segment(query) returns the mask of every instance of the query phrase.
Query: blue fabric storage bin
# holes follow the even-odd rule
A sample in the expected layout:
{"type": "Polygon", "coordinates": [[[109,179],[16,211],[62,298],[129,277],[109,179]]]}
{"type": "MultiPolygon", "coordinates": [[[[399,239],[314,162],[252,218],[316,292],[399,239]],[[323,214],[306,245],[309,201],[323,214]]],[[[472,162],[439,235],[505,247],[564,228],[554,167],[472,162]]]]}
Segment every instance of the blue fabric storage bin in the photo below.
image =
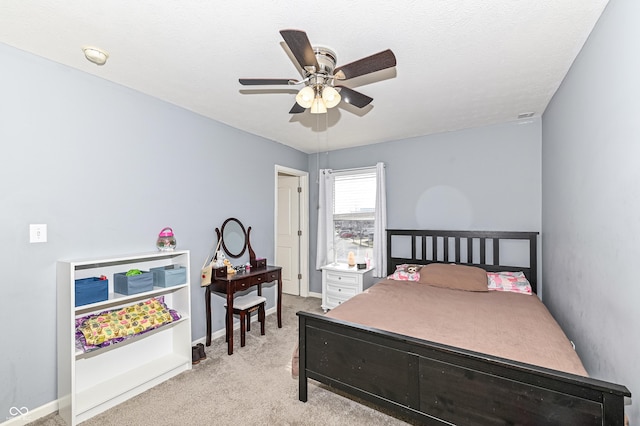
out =
{"type": "Polygon", "coordinates": [[[187,279],[186,274],[186,268],[181,266],[165,266],[161,267],[153,268],[150,270],[153,274],[154,285],[161,287],[169,287],[186,283],[187,279]]]}
{"type": "Polygon", "coordinates": [[[119,294],[130,295],[153,290],[153,274],[147,271],[143,271],[142,274],[137,275],[127,276],[125,272],[119,273],[114,273],[114,291],[119,294]]]}
{"type": "Polygon", "coordinates": [[[75,281],[75,305],[76,307],[93,303],[104,301],[108,299],[108,280],[95,277],[89,277],[91,278],[77,279],[75,281]]]}

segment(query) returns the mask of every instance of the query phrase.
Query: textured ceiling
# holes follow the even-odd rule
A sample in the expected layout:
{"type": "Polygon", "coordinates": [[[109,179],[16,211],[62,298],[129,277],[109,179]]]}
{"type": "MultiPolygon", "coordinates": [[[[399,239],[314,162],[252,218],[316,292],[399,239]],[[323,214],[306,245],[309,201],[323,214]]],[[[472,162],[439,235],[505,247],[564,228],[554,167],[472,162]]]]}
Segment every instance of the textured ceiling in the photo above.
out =
{"type": "Polygon", "coordinates": [[[95,75],[180,106],[229,125],[310,153],[517,120],[518,113],[542,114],[605,7],[608,0],[506,0],[338,1],[308,2],[279,0],[225,1],[114,0],[98,2],[82,0],[3,0],[0,6],[0,42],[95,75]],[[240,86],[237,78],[300,78],[280,35],[280,29],[304,29],[313,45],[327,46],[337,53],[339,66],[389,48],[396,54],[397,67],[347,81],[347,85],[375,99],[362,110],[343,103],[323,115],[289,114],[297,88],[284,86],[260,87],[240,86]],[[90,44],[106,50],[111,57],[103,67],[85,60],[81,48],[90,44]]]}

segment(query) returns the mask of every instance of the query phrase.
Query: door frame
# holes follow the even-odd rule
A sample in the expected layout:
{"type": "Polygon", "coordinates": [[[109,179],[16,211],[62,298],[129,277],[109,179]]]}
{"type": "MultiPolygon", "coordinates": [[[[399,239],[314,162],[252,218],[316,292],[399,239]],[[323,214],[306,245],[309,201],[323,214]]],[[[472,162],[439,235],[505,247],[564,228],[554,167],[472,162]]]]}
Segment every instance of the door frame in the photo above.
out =
{"type": "Polygon", "coordinates": [[[278,180],[279,174],[285,174],[299,177],[300,186],[302,189],[299,200],[299,221],[302,234],[300,240],[300,251],[299,255],[300,261],[300,272],[302,275],[299,288],[300,296],[305,297],[309,297],[309,211],[308,207],[309,203],[309,173],[307,172],[283,166],[276,164],[274,175],[274,253],[277,253],[278,241],[278,231],[277,227],[278,221],[278,180]]]}

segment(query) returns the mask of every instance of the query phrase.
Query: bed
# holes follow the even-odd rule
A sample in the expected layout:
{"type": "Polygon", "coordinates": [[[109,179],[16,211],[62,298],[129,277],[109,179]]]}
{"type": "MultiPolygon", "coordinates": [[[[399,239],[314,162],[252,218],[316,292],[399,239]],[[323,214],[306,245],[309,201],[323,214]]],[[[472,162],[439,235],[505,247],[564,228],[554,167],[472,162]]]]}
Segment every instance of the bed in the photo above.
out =
{"type": "MultiPolygon", "coordinates": [[[[469,292],[429,286],[430,297],[450,297],[451,291],[464,296],[454,300],[467,299],[484,307],[471,309],[466,305],[449,305],[439,302],[431,308],[410,291],[419,283],[383,280],[367,291],[349,300],[326,315],[299,312],[299,400],[305,402],[308,398],[308,379],[314,380],[424,424],[541,425],[622,425],[624,420],[624,398],[631,395],[625,386],[589,378],[565,335],[536,296],[502,292],[469,292]],[[458,339],[457,318],[461,310],[479,312],[483,310],[489,316],[465,326],[478,336],[479,346],[467,345],[467,338],[458,339]],[[493,337],[480,334],[501,304],[510,306],[506,319],[497,320],[493,337]],[[380,310],[374,299],[387,301],[395,320],[381,320],[380,310]],[[533,338],[534,348],[518,352],[514,349],[525,339],[517,338],[519,333],[533,338]],[[519,303],[532,304],[535,317],[519,316],[519,303]],[[503,333],[498,329],[505,324],[515,331],[515,337],[503,337],[507,344],[500,348],[503,333]],[[543,347],[545,336],[557,329],[557,342],[543,347]],[[440,329],[440,335],[429,334],[428,328],[440,329]],[[425,311],[433,311],[433,316],[425,318],[425,311]],[[369,311],[364,320],[360,313],[369,311]],[[521,327],[513,327],[514,320],[521,327]]],[[[521,271],[529,283],[533,293],[537,292],[537,233],[409,230],[387,230],[387,267],[391,275],[398,265],[456,264],[460,267],[499,273],[521,271]]]]}

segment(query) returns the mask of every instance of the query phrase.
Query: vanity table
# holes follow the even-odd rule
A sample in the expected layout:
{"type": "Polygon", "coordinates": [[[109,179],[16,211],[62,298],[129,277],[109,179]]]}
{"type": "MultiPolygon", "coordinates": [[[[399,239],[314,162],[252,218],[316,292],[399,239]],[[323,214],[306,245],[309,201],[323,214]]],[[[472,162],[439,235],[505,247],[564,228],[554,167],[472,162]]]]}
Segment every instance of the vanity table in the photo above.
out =
{"type": "MultiPolygon", "coordinates": [[[[282,291],[281,267],[277,266],[266,265],[258,268],[253,267],[248,270],[222,276],[212,276],[210,285],[205,288],[206,326],[206,347],[211,345],[212,322],[211,301],[211,292],[216,292],[226,294],[227,316],[228,354],[233,355],[233,302],[235,293],[246,290],[253,286],[257,286],[258,295],[262,295],[262,284],[277,281],[277,318],[278,328],[282,327],[281,305],[282,291]]],[[[255,255],[250,243],[250,226],[246,231],[241,222],[234,218],[230,218],[225,221],[220,229],[216,228],[216,232],[220,245],[227,256],[234,258],[239,258],[248,250],[251,264],[255,262],[255,255]]]]}
{"type": "Polygon", "coordinates": [[[277,281],[277,316],[278,328],[282,328],[281,311],[282,283],[281,276],[281,267],[268,265],[262,268],[251,268],[250,272],[241,272],[223,277],[217,278],[213,277],[211,285],[207,286],[205,292],[206,314],[206,327],[207,331],[206,342],[206,346],[210,346],[211,342],[211,292],[214,291],[221,293],[226,293],[227,311],[228,319],[227,323],[229,340],[228,341],[228,354],[233,355],[233,301],[235,292],[245,290],[253,286],[257,286],[258,295],[262,295],[262,283],[277,281]]]}

